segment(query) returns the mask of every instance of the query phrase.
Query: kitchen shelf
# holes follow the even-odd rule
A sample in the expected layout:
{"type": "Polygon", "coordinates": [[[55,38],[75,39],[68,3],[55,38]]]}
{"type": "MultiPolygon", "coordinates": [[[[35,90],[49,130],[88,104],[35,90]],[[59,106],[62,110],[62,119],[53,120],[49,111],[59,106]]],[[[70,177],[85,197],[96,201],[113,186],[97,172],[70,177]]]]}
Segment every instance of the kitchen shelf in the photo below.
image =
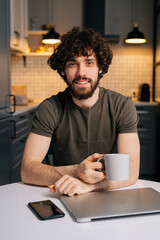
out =
{"type": "MultiPolygon", "coordinates": [[[[36,56],[34,57],[39,56],[51,56],[53,52],[28,52],[26,53],[18,52],[13,53],[17,56],[31,57],[36,56]]],[[[31,36],[40,36],[47,33],[49,31],[45,30],[30,30],[32,31],[28,31],[28,35],[31,36]]]]}
{"type": "Polygon", "coordinates": [[[32,31],[28,31],[28,35],[40,35],[45,34],[49,31],[45,30],[30,30],[32,31]]]}
{"type": "Polygon", "coordinates": [[[36,56],[51,56],[52,54],[52,52],[41,52],[37,53],[35,52],[32,52],[28,53],[16,53],[16,56],[25,56],[29,57],[36,56]]]}

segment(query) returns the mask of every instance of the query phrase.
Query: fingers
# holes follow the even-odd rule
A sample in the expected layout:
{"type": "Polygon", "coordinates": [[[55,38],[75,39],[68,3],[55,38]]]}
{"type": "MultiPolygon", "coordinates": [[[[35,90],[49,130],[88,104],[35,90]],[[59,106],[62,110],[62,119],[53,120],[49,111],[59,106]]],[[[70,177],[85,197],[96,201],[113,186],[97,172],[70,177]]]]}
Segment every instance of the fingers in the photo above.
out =
{"type": "Polygon", "coordinates": [[[65,194],[69,196],[72,196],[76,194],[82,194],[93,190],[93,185],[91,184],[84,183],[84,182],[76,178],[66,175],[65,175],[59,179],[55,184],[55,191],[62,193],[60,194],[65,194]]]}
{"type": "Polygon", "coordinates": [[[67,175],[64,175],[63,177],[58,180],[55,184],[55,190],[58,192],[63,193],[61,194],[66,194],[70,196],[73,196],[76,192],[77,183],[76,179],[67,175]]]}
{"type": "Polygon", "coordinates": [[[91,169],[102,169],[103,167],[102,163],[101,162],[97,162],[98,159],[104,156],[103,154],[94,153],[94,154],[90,156],[83,161],[82,162],[80,165],[82,166],[84,170],[91,169]]]}
{"type": "Polygon", "coordinates": [[[86,171],[88,169],[102,169],[103,168],[103,164],[100,162],[90,162],[92,163],[87,163],[85,167],[86,167],[86,171]]]}
{"type": "Polygon", "coordinates": [[[105,178],[105,174],[101,171],[96,171],[92,170],[92,171],[89,175],[89,172],[87,176],[83,176],[83,181],[90,184],[94,184],[104,179],[105,178]]]}
{"type": "Polygon", "coordinates": [[[99,169],[103,169],[103,164],[100,162],[95,162],[97,161],[93,162],[91,162],[86,160],[82,162],[79,166],[79,170],[80,174],[85,174],[86,171],[91,170],[99,169]]]}
{"type": "Polygon", "coordinates": [[[94,153],[94,154],[90,156],[87,158],[85,159],[88,161],[89,161],[93,162],[104,156],[104,154],[94,153]]]}

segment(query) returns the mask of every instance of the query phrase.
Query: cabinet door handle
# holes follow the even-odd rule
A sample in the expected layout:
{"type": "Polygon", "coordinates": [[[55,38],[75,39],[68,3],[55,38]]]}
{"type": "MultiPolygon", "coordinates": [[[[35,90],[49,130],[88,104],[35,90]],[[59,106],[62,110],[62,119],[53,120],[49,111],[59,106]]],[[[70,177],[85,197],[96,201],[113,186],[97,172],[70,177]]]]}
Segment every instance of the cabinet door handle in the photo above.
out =
{"type": "Polygon", "coordinates": [[[11,139],[15,139],[16,137],[16,122],[13,120],[11,120],[11,139]]]}
{"type": "Polygon", "coordinates": [[[145,110],[137,110],[137,114],[149,114],[149,111],[145,110]]]}

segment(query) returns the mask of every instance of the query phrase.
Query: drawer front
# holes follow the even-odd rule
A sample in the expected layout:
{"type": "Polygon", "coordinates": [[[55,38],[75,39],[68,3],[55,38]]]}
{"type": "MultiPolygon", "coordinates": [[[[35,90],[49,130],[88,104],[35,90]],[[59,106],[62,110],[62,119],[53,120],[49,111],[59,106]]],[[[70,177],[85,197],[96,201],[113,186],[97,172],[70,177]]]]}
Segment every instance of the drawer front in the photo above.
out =
{"type": "Polygon", "coordinates": [[[28,118],[24,119],[20,121],[16,122],[16,131],[18,131],[27,126],[28,126],[28,119],[26,119],[28,118]]]}
{"type": "Polygon", "coordinates": [[[34,111],[33,111],[14,116],[13,117],[11,121],[11,140],[12,138],[11,147],[12,156],[11,159],[11,182],[14,182],[21,181],[21,174],[20,176],[21,168],[21,163],[23,156],[25,145],[26,140],[30,131],[31,125],[31,121],[34,114],[34,111]]]}
{"type": "Polygon", "coordinates": [[[27,135],[27,137],[29,133],[29,129],[28,124],[27,126],[17,131],[16,132],[16,139],[21,138],[23,138],[24,135],[27,135]]]}
{"type": "Polygon", "coordinates": [[[137,106],[139,107],[136,107],[138,116],[139,116],[138,128],[138,132],[140,139],[155,139],[156,135],[156,107],[141,106],[137,106]]]}
{"type": "Polygon", "coordinates": [[[140,138],[141,140],[141,138],[144,139],[155,139],[156,135],[156,125],[152,123],[148,123],[148,122],[141,123],[141,120],[138,125],[138,134],[140,138]]]}
{"type": "Polygon", "coordinates": [[[26,114],[22,114],[24,115],[14,117],[11,121],[11,138],[14,139],[19,138],[23,135],[29,133],[30,125],[29,127],[28,115],[26,114]]]}
{"type": "Polygon", "coordinates": [[[156,114],[156,110],[157,106],[136,106],[136,108],[137,112],[140,117],[144,117],[147,118],[155,120],[154,119],[156,114]]]}
{"type": "Polygon", "coordinates": [[[155,141],[140,141],[141,146],[140,155],[140,174],[143,175],[143,174],[145,175],[149,174],[150,175],[155,175],[156,167],[156,163],[155,158],[156,160],[155,152],[155,148],[156,144],[155,141]]]}
{"type": "Polygon", "coordinates": [[[151,122],[153,121],[154,123],[156,116],[156,105],[155,107],[153,106],[148,107],[150,106],[136,106],[137,113],[139,117],[142,121],[147,121],[151,122]]]}
{"type": "Polygon", "coordinates": [[[25,144],[28,134],[23,135],[21,138],[20,138],[13,141],[12,146],[12,160],[11,165],[14,166],[22,161],[23,154],[24,150],[25,144]]]}
{"type": "Polygon", "coordinates": [[[141,111],[141,114],[138,110],[137,113],[139,118],[139,122],[143,123],[144,124],[146,122],[150,124],[151,123],[155,123],[156,119],[156,117],[155,113],[152,115],[148,114],[143,112],[143,114],[141,111]]]}
{"type": "Polygon", "coordinates": [[[21,178],[21,163],[17,164],[13,169],[12,167],[11,174],[11,182],[13,183],[14,182],[18,182],[22,181],[21,178]]]}
{"type": "Polygon", "coordinates": [[[28,113],[23,113],[25,114],[18,115],[13,117],[14,121],[17,123],[21,123],[22,122],[23,124],[24,121],[28,121],[28,113]]]}

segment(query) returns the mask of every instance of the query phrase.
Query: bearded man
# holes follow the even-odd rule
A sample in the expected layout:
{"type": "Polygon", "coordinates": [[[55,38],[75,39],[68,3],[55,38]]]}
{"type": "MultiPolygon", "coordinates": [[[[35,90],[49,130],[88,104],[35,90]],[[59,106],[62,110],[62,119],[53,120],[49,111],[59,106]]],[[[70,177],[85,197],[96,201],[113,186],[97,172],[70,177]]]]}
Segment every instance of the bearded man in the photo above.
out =
{"type": "Polygon", "coordinates": [[[139,173],[140,147],[137,131],[137,126],[138,118],[134,104],[126,97],[109,89],[105,89],[99,86],[100,80],[107,71],[112,60],[112,52],[109,47],[105,38],[100,34],[90,29],[84,29],[74,28],[62,36],[60,45],[55,50],[48,60],[48,63],[52,69],[57,71],[64,80],[68,86],[65,91],[44,100],[39,106],[35,114],[31,131],[26,143],[22,164],[21,173],[22,179],[25,183],[45,186],[54,185],[50,192],[58,192],[72,196],[75,194],[82,194],[92,191],[101,191],[124,187],[133,184],[137,181],[139,173]],[[100,171],[103,167],[101,162],[97,162],[97,159],[108,153],[113,153],[116,146],[118,153],[128,153],[130,156],[130,179],[121,181],[112,181],[107,179],[104,173],[100,171]],[[53,152],[54,166],[43,164],[42,162],[48,151],[50,144],[53,144],[53,152]]]}

